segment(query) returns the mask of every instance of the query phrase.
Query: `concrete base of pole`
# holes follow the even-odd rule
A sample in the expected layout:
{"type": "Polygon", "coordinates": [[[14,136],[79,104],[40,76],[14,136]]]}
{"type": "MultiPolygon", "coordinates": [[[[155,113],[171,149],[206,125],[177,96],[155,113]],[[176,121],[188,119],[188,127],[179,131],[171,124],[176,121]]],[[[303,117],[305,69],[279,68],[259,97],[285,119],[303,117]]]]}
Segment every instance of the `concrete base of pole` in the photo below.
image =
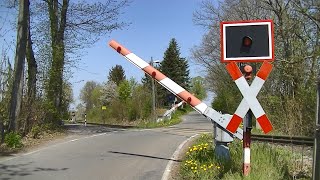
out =
{"type": "Polygon", "coordinates": [[[216,142],[215,147],[215,155],[220,159],[228,160],[229,161],[231,159],[230,154],[229,148],[227,144],[228,143],[224,143],[216,142]]]}

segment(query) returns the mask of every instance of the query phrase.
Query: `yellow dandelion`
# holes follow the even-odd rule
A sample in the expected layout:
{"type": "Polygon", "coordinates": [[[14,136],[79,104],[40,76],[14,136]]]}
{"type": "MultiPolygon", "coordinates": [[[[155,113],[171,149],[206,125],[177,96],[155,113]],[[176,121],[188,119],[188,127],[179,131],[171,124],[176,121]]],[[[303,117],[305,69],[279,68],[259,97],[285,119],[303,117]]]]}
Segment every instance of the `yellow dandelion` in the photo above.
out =
{"type": "Polygon", "coordinates": [[[191,167],[192,171],[194,168],[195,167],[191,167]]]}
{"type": "Polygon", "coordinates": [[[194,150],[192,149],[188,150],[191,152],[194,150]]]}
{"type": "Polygon", "coordinates": [[[202,150],[203,148],[202,147],[198,150],[202,150]]]}
{"type": "Polygon", "coordinates": [[[206,171],[208,169],[204,168],[203,170],[206,171]]]}
{"type": "Polygon", "coordinates": [[[217,166],[217,169],[220,169],[220,166],[217,166]]]}
{"type": "Polygon", "coordinates": [[[195,170],[192,172],[197,173],[197,170],[195,170]]]}
{"type": "Polygon", "coordinates": [[[197,167],[194,167],[194,169],[197,169],[197,167]]]}
{"type": "Polygon", "coordinates": [[[183,164],[186,166],[187,166],[187,163],[183,164]]]}
{"type": "Polygon", "coordinates": [[[189,153],[190,152],[186,152],[187,156],[189,153]]]}

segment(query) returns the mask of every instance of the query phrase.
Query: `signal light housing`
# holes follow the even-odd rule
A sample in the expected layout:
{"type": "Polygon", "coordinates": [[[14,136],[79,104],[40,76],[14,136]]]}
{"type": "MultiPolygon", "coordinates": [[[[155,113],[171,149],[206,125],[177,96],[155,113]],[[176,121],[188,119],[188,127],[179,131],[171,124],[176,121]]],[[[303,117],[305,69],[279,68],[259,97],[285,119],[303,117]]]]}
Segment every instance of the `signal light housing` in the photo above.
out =
{"type": "Polygon", "coordinates": [[[270,61],[274,61],[274,55],[273,24],[272,20],[254,20],[250,21],[226,22],[220,22],[221,38],[221,63],[227,63],[231,61],[242,62],[249,62],[270,61]]]}

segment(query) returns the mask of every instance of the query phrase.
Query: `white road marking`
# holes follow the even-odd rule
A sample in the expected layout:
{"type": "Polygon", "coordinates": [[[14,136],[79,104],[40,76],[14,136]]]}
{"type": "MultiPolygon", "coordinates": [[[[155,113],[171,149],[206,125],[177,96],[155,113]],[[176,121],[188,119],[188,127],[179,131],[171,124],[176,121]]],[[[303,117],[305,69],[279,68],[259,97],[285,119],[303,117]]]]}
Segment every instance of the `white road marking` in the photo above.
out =
{"type": "MultiPolygon", "coordinates": [[[[20,155],[18,154],[14,154],[14,157],[9,158],[2,160],[0,160],[1,164],[3,162],[9,161],[13,159],[15,159],[19,157],[21,157],[31,155],[36,153],[50,148],[59,146],[65,144],[81,140],[90,138],[104,135],[111,135],[110,131],[109,133],[105,133],[95,134],[90,136],[86,136],[81,138],[77,138],[67,141],[59,143],[52,145],[39,149],[26,153],[20,155]]],[[[119,132],[117,131],[112,131],[112,133],[115,132],[119,132]]]]}
{"type": "MultiPolygon", "coordinates": [[[[200,134],[196,134],[183,141],[175,151],[172,156],[171,159],[175,159],[179,154],[184,145],[188,142],[200,134]]],[[[161,179],[162,180],[168,180],[171,170],[173,166],[174,161],[172,160],[170,160],[167,165],[163,175],[161,179]]]]}

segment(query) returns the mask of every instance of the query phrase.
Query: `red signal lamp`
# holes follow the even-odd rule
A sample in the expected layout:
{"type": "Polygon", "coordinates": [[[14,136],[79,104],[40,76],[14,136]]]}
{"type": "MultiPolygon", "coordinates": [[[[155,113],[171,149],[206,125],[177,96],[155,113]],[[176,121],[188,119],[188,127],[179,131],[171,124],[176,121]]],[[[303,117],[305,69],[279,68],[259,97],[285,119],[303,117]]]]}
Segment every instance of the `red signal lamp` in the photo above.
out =
{"type": "Polygon", "coordinates": [[[243,37],[242,41],[242,45],[245,47],[251,47],[252,43],[252,38],[248,36],[244,36],[246,37],[243,37]]]}

